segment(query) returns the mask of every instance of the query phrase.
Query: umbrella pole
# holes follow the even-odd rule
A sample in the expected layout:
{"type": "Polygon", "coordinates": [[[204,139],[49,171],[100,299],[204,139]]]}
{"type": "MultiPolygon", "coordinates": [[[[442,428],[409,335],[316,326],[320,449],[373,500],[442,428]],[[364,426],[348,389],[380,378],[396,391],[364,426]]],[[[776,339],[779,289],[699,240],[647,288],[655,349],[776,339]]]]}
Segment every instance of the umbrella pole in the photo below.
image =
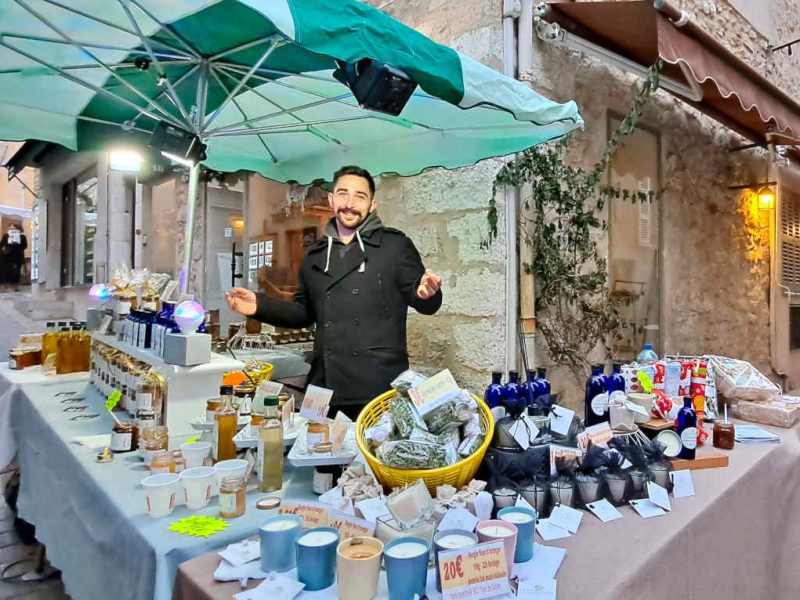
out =
{"type": "Polygon", "coordinates": [[[200,171],[201,167],[200,163],[195,163],[190,169],[188,190],[186,219],[184,231],[184,248],[183,261],[180,276],[180,291],[182,295],[188,294],[189,274],[191,266],[193,247],[193,239],[195,215],[197,205],[197,201],[200,171]]]}

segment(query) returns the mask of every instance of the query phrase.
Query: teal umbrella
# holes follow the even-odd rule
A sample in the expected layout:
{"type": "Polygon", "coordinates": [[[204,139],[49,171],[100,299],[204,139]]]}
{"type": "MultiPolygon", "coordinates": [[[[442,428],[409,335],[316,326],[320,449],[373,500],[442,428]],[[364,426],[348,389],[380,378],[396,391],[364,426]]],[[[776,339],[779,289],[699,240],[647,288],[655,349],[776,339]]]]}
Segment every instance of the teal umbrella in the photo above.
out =
{"type": "Polygon", "coordinates": [[[326,177],[343,164],[357,164],[373,172],[411,175],[433,166],[452,168],[473,164],[481,159],[509,154],[563,136],[583,123],[574,102],[554,103],[522,84],[428,38],[379,11],[355,0],[3,0],[0,4],[0,139],[50,141],[74,150],[102,149],[121,141],[144,142],[159,128],[161,142],[183,136],[175,142],[195,159],[218,171],[252,170],[274,180],[306,183],[326,177]],[[354,94],[359,83],[334,77],[335,71],[361,74],[385,64],[381,73],[394,73],[394,83],[418,84],[399,115],[362,108],[354,94]]]}

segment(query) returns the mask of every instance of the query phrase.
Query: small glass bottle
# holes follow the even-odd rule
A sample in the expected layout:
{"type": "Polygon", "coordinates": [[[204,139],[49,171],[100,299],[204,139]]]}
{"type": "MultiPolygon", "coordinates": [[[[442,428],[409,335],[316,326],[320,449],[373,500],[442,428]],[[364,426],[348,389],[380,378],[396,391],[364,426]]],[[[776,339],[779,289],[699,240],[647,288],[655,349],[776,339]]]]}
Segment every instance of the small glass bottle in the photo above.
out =
{"type": "Polygon", "coordinates": [[[676,430],[681,439],[681,449],[678,457],[682,459],[692,460],[696,458],[697,436],[698,432],[697,427],[697,415],[693,407],[693,399],[689,396],[685,396],[683,406],[678,413],[676,430]]]}
{"type": "Polygon", "coordinates": [[[228,476],[223,478],[220,483],[219,492],[219,502],[220,516],[224,518],[236,518],[245,514],[246,508],[246,489],[243,477],[228,476]]]}
{"type": "Polygon", "coordinates": [[[492,374],[492,381],[485,391],[484,396],[484,400],[488,407],[491,409],[501,406],[503,395],[503,386],[501,382],[502,374],[501,372],[494,371],[492,374]]]}
{"type": "Polygon", "coordinates": [[[283,455],[284,451],[283,436],[283,426],[278,415],[278,397],[273,395],[266,397],[264,401],[265,419],[258,431],[259,438],[258,449],[259,479],[259,492],[269,492],[279,490],[283,487],[283,455]]]}
{"type": "Polygon", "coordinates": [[[216,462],[236,458],[236,448],[233,438],[236,434],[238,417],[232,403],[232,394],[233,390],[232,386],[220,386],[221,405],[215,413],[212,436],[212,456],[216,462]]]}
{"type": "Polygon", "coordinates": [[[609,413],[608,392],[606,388],[606,379],[603,373],[604,368],[602,364],[594,364],[592,368],[591,374],[586,383],[585,394],[585,410],[584,423],[586,427],[600,423],[609,420],[609,413]]]}
{"type": "Polygon", "coordinates": [[[265,419],[265,415],[263,409],[259,410],[254,409],[251,414],[251,418],[250,425],[253,429],[260,427],[263,423],[265,419]]]}
{"type": "Polygon", "coordinates": [[[503,387],[503,403],[508,414],[513,417],[518,417],[527,407],[526,400],[521,391],[519,383],[519,373],[515,369],[509,372],[509,381],[503,387]]]}

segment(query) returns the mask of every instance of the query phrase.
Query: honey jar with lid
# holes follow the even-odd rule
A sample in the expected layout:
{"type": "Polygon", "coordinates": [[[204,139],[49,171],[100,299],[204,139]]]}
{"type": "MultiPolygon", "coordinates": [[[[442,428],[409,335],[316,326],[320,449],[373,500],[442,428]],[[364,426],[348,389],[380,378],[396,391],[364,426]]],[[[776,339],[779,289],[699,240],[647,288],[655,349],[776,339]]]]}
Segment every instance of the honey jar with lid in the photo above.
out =
{"type": "Polygon", "coordinates": [[[222,479],[219,489],[219,502],[220,516],[224,518],[236,518],[242,516],[246,510],[246,489],[243,477],[229,476],[222,479]]]}

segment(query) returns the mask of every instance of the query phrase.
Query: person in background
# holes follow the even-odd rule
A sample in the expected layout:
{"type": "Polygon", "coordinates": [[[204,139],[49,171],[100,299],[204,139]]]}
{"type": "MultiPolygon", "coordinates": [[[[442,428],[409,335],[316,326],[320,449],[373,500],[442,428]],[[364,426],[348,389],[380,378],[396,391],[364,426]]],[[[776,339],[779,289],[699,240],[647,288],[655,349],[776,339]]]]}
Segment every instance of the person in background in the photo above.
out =
{"type": "Polygon", "coordinates": [[[8,227],[7,231],[0,240],[0,291],[20,291],[20,286],[21,270],[24,263],[24,252],[27,247],[27,240],[20,226],[15,223],[11,223],[8,227]]]}
{"type": "Polygon", "coordinates": [[[332,190],[327,197],[334,216],[324,228],[324,236],[310,246],[301,266],[298,289],[291,300],[283,300],[241,288],[233,288],[227,295],[228,306],[235,312],[279,327],[301,328],[316,324],[314,347],[309,383],[334,390],[331,415],[338,409],[354,419],[369,400],[390,389],[390,382],[409,366],[406,333],[406,323],[409,306],[421,314],[433,315],[442,305],[441,278],[425,268],[413,243],[402,231],[384,226],[376,213],[375,184],[370,174],[362,168],[349,165],[334,173],[332,190]]]}

